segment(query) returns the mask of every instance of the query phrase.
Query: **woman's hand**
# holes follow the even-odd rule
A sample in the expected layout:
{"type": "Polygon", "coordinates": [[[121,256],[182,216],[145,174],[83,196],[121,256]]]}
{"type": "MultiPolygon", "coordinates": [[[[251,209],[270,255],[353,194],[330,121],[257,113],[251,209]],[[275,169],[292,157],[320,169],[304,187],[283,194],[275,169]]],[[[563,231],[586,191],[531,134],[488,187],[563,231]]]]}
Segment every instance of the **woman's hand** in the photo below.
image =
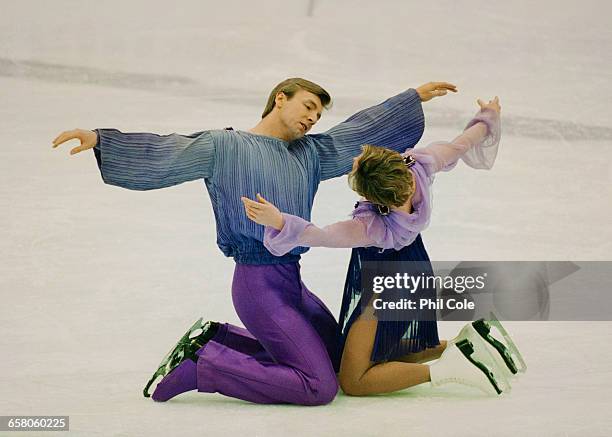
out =
{"type": "Polygon", "coordinates": [[[477,102],[481,109],[481,110],[490,109],[494,111],[498,114],[501,112],[501,107],[499,104],[499,98],[496,96],[492,101],[491,99],[488,103],[484,103],[481,99],[477,99],[477,102]]]}
{"type": "Polygon", "coordinates": [[[80,141],[80,146],[73,148],[70,152],[71,155],[93,148],[97,142],[97,133],[93,131],[81,129],[75,129],[68,131],[64,131],[53,140],[53,148],[57,147],[61,144],[72,139],[76,139],[80,141]]]}
{"type": "Polygon", "coordinates": [[[280,231],[284,225],[284,220],[281,213],[276,206],[265,199],[258,193],[257,196],[257,202],[245,197],[241,197],[242,202],[243,202],[246,214],[249,219],[261,225],[268,226],[280,231]]]}
{"type": "Polygon", "coordinates": [[[416,90],[422,102],[426,102],[432,99],[432,98],[446,95],[448,91],[457,92],[456,86],[450,83],[442,82],[430,82],[420,86],[416,90]]]}

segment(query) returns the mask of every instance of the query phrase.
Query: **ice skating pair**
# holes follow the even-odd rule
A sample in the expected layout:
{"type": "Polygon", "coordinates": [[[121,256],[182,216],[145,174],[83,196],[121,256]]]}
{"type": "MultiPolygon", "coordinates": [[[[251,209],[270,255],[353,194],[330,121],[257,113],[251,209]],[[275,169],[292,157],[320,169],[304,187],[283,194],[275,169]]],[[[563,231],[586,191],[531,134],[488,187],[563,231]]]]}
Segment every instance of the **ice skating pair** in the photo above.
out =
{"type": "Polygon", "coordinates": [[[219,323],[210,321],[204,322],[201,317],[195,322],[179,340],[175,346],[164,358],[144,388],[143,393],[145,397],[150,397],[149,389],[155,381],[162,377],[162,381],[158,385],[156,391],[153,396],[154,400],[166,400],[165,398],[169,396],[161,393],[164,389],[163,385],[176,385],[176,382],[185,387],[167,387],[171,391],[175,391],[183,389],[182,392],[196,388],[195,383],[189,375],[195,375],[195,367],[198,358],[197,351],[205,345],[216,333],[219,327],[219,323]]]}
{"type": "Polygon", "coordinates": [[[450,340],[439,360],[430,366],[431,383],[434,387],[453,382],[477,388],[489,394],[498,395],[511,390],[510,379],[518,374],[526,371],[526,365],[516,345],[508,333],[492,312],[488,320],[481,319],[467,324],[454,339],[450,340]]]}

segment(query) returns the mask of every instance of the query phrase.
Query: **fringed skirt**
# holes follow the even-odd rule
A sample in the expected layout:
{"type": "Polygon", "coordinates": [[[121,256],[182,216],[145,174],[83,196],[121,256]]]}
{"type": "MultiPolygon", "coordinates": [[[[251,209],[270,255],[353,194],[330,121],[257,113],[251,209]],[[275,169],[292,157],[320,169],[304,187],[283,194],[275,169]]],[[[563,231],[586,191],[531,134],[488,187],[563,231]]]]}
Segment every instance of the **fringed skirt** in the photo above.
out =
{"type": "MultiPolygon", "coordinates": [[[[371,292],[363,291],[361,282],[363,262],[372,261],[418,261],[419,273],[425,276],[433,276],[433,270],[420,234],[410,246],[405,247],[398,251],[392,249],[384,250],[374,247],[353,249],[347,273],[339,319],[343,344],[354,321],[358,319],[362,312],[362,303],[367,304],[373,296],[371,292]]],[[[426,314],[421,313],[415,320],[383,320],[385,317],[378,317],[377,329],[370,361],[377,362],[391,361],[405,355],[418,352],[439,345],[439,341],[435,311],[431,310],[426,314]]],[[[435,298],[436,289],[422,289],[417,291],[420,296],[426,296],[435,298]]]]}

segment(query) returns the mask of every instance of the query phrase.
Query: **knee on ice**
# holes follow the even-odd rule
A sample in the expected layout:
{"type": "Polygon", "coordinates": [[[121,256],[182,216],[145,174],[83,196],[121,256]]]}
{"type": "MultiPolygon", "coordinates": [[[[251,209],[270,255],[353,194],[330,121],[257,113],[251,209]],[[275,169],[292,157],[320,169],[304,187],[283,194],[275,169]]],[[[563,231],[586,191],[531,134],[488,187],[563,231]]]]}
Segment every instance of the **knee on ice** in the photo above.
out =
{"type": "Polygon", "coordinates": [[[366,390],[363,383],[359,379],[350,377],[346,377],[342,372],[340,375],[340,385],[343,391],[346,395],[353,396],[362,396],[368,393],[366,390]]]}
{"type": "Polygon", "coordinates": [[[307,404],[313,406],[329,404],[335,397],[338,391],[338,384],[334,374],[334,378],[326,378],[318,380],[316,383],[311,384],[312,389],[309,392],[307,404]]]}

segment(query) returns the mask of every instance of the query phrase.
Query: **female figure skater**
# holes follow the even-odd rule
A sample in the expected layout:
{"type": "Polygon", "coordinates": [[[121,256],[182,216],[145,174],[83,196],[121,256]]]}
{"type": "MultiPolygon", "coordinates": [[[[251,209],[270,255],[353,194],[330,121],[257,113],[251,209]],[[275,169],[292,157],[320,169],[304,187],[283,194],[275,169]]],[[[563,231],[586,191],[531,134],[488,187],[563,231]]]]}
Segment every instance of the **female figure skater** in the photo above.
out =
{"type": "MultiPolygon", "coordinates": [[[[372,305],[372,294],[361,289],[361,268],[364,261],[420,261],[419,267],[424,275],[434,275],[419,233],[427,226],[431,212],[430,188],[435,172],[452,170],[460,157],[472,168],[490,169],[494,163],[500,138],[500,109],[498,97],[487,103],[478,100],[481,110],[469,123],[465,131],[451,142],[434,143],[425,148],[407,150],[403,156],[392,150],[365,144],[362,154],[354,159],[349,181],[354,190],[366,199],[358,202],[350,220],[339,222],[321,229],[297,216],[282,213],[273,205],[258,194],[258,202],[242,197],[247,216],[257,223],[265,225],[264,244],[272,254],[279,256],[299,246],[314,247],[353,247],[342,303],[340,319],[344,343],[339,379],[344,392],[350,395],[364,395],[396,391],[429,381],[435,386],[448,382],[458,382],[477,387],[488,393],[500,393],[510,389],[507,377],[526,368],[517,349],[499,322],[493,322],[504,336],[508,347],[490,335],[491,324],[481,320],[467,325],[452,342],[439,341],[434,311],[420,315],[419,320],[387,320],[377,314],[372,305]],[[442,357],[431,366],[421,363],[442,357]]],[[[435,297],[435,288],[419,290],[419,296],[435,297]]]]}

